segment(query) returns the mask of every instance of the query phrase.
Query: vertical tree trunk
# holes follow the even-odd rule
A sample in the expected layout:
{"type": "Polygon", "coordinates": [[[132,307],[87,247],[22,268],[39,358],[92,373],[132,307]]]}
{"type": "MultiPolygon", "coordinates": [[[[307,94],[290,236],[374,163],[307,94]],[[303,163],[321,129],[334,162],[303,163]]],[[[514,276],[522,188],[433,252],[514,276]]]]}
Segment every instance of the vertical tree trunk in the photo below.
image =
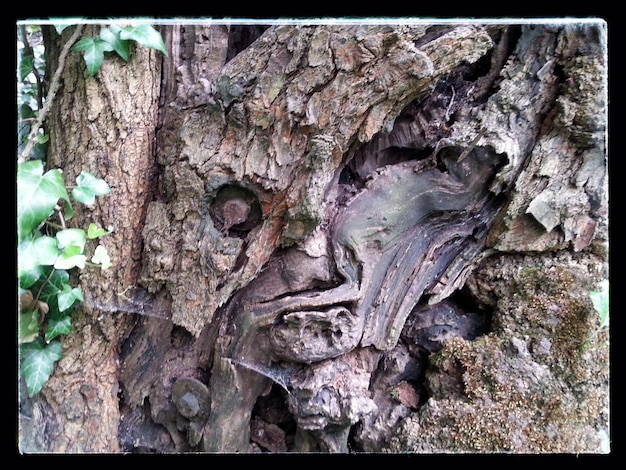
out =
{"type": "MultiPolygon", "coordinates": [[[[156,52],[145,48],[136,48],[128,63],[115,59],[106,60],[96,77],[88,77],[82,56],[76,52],[70,54],[63,70],[62,85],[50,114],[48,164],[50,168],[60,167],[64,170],[66,182],[72,182],[83,169],[106,180],[112,189],[106,199],[98,200],[93,208],[78,205],[72,224],[85,229],[92,222],[114,231],[102,240],[116,266],[106,271],[88,267],[80,274],[79,282],[84,292],[85,302],[72,313],[73,331],[63,342],[63,356],[39,398],[33,403],[32,420],[23,420],[24,450],[63,452],[113,452],[121,450],[118,443],[120,351],[121,344],[133,323],[133,318],[123,312],[137,310],[125,300],[123,293],[136,286],[141,264],[142,243],[141,232],[148,203],[153,194],[155,129],[157,124],[161,61],[156,52]]],[[[60,38],[49,26],[45,31],[48,70],[52,72],[57,68],[55,54],[69,37],[72,28],[66,29],[60,38]]],[[[84,35],[97,35],[98,27],[86,27],[84,35]]]]}
{"type": "Polygon", "coordinates": [[[113,192],[93,209],[76,214],[78,223],[96,222],[116,229],[105,241],[116,266],[107,272],[87,271],[79,278],[87,296],[51,381],[29,411],[23,429],[29,449],[63,451],[249,452],[258,450],[468,452],[595,451],[607,421],[608,347],[600,343],[591,351],[580,347],[598,324],[587,294],[606,273],[607,211],[606,159],[606,30],[601,23],[574,25],[419,24],[403,25],[180,25],[161,28],[170,55],[162,62],[156,53],[137,47],[129,64],[107,60],[96,78],[87,78],[79,55],[65,67],[62,96],[51,117],[50,161],[74,175],[84,168],[109,181],[113,192]],[[577,419],[567,413],[577,396],[577,419]]]}

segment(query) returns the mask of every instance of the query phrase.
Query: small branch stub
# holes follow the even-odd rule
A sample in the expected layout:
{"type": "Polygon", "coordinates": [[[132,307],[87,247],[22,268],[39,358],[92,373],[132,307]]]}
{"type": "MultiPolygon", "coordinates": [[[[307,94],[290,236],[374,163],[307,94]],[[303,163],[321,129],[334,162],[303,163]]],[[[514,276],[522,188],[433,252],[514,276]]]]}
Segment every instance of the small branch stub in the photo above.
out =
{"type": "Polygon", "coordinates": [[[261,208],[257,197],[252,191],[236,184],[228,184],[221,187],[215,195],[210,208],[211,215],[214,221],[223,234],[228,235],[233,231],[240,232],[247,232],[257,225],[261,219],[261,208]]]}
{"type": "Polygon", "coordinates": [[[200,421],[208,417],[211,402],[210,401],[209,389],[201,382],[193,378],[178,378],[172,388],[172,399],[179,413],[189,420],[200,421]]]}

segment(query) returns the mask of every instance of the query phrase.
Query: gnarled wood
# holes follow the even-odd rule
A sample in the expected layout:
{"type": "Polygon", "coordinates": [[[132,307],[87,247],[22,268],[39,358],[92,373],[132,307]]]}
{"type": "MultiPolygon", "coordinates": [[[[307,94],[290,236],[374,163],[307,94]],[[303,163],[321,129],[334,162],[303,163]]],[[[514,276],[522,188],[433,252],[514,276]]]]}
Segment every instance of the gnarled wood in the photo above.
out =
{"type": "MultiPolygon", "coordinates": [[[[596,432],[606,427],[607,347],[599,343],[584,351],[579,344],[598,324],[587,293],[603,275],[607,241],[605,117],[603,27],[598,25],[365,24],[244,26],[205,23],[161,28],[170,54],[163,62],[159,116],[150,114],[156,139],[136,161],[157,175],[135,191],[126,179],[115,201],[133,228],[117,237],[119,256],[130,255],[126,268],[93,290],[95,301],[121,280],[135,284],[111,307],[134,315],[79,316],[58,377],[76,380],[68,389],[84,396],[87,416],[75,421],[90,426],[100,397],[106,432],[74,447],[93,450],[120,430],[111,450],[164,452],[349,451],[413,450],[417,452],[567,450],[568,440],[578,452],[598,448],[596,432]],[[93,391],[94,378],[103,379],[103,390],[93,391]]],[[[49,427],[54,436],[68,433],[83,404],[53,379],[44,399],[35,401],[33,430],[49,427]],[[69,424],[57,424],[56,416],[70,416],[69,424]]],[[[80,120],[99,137],[99,118],[109,124],[99,81],[87,97],[80,120]]],[[[125,130],[120,141],[124,152],[145,142],[145,132],[125,130]]],[[[125,153],[115,150],[108,174],[117,178],[125,153]]],[[[68,135],[67,152],[84,136],[68,135]]],[[[49,446],[66,451],[68,442],[55,440],[49,446]]],[[[129,87],[137,75],[129,63],[129,87]]],[[[127,110],[114,117],[126,124],[127,110]]]]}
{"type": "Polygon", "coordinates": [[[153,280],[166,278],[165,287],[172,297],[172,320],[196,335],[210,322],[216,309],[225,303],[236,289],[243,287],[256,275],[278,246],[301,240],[325,217],[324,191],[336,175],[344,155],[354,143],[369,141],[375,133],[391,125],[400,110],[414,98],[430,89],[437,79],[461,61],[475,61],[492,46],[489,37],[480,27],[460,27],[417,48],[414,44],[425,32],[425,27],[369,26],[330,26],[308,27],[277,26],[266,31],[261,38],[227,64],[213,83],[206,105],[186,111],[180,123],[179,141],[168,146],[162,160],[168,165],[164,183],[172,238],[179,240],[182,254],[176,264],[164,272],[165,265],[150,260],[162,256],[157,244],[146,238],[146,245],[152,247],[146,254],[142,283],[152,292],[164,285],[153,280]],[[214,228],[217,224],[201,204],[204,197],[212,198],[224,185],[241,185],[254,193],[262,209],[262,223],[237,237],[226,237],[214,228]],[[212,268],[202,271],[199,260],[208,253],[219,258],[212,268]],[[446,41],[457,46],[445,48],[446,41]]]}

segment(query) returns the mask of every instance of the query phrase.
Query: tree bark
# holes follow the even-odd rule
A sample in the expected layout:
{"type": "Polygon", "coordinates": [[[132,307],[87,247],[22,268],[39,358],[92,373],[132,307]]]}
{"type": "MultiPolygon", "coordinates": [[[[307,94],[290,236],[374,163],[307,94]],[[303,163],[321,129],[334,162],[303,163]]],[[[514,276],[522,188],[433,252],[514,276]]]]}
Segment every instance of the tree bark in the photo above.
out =
{"type": "Polygon", "coordinates": [[[116,265],[109,272],[85,272],[79,279],[87,296],[54,374],[41,396],[24,408],[26,449],[62,451],[250,452],[255,451],[412,451],[417,452],[516,451],[596,452],[599,448],[598,432],[608,424],[608,346],[600,343],[590,351],[580,347],[598,324],[587,294],[607,274],[606,75],[606,31],[602,22],[544,25],[415,24],[403,25],[180,25],[161,28],[170,55],[161,62],[156,52],[137,47],[129,64],[107,60],[97,77],[88,79],[78,56],[65,67],[63,97],[52,112],[50,162],[78,175],[82,167],[110,182],[112,194],[90,212],[76,214],[79,222],[95,221],[116,227],[105,243],[116,265]],[[572,419],[567,406],[576,396],[580,419],[572,419]],[[494,416],[504,416],[505,424],[494,425],[494,416]],[[80,434],[98,424],[100,432],[80,434]],[[556,428],[564,438],[549,438],[556,428]]]}
{"type": "MultiPolygon", "coordinates": [[[[85,302],[72,313],[73,332],[63,342],[63,359],[59,361],[39,400],[34,401],[32,414],[42,419],[23,420],[25,448],[30,450],[60,452],[113,452],[122,450],[118,444],[120,347],[133,324],[133,318],[123,313],[137,309],[122,294],[136,285],[141,263],[142,242],[141,231],[148,203],[153,196],[152,183],[154,176],[154,134],[157,123],[160,88],[160,62],[155,51],[137,47],[128,63],[115,59],[105,61],[99,74],[89,78],[82,57],[78,52],[68,55],[62,75],[62,86],[50,112],[48,164],[51,168],[58,167],[64,169],[65,181],[71,184],[83,169],[109,182],[112,191],[106,200],[98,200],[93,207],[77,206],[72,224],[85,229],[91,221],[114,231],[101,241],[116,263],[115,268],[106,271],[87,269],[81,272],[78,281],[83,289],[85,302]]],[[[55,71],[57,58],[55,54],[69,37],[70,27],[59,37],[51,27],[44,29],[49,71],[55,71]]],[[[100,29],[96,27],[85,27],[84,35],[97,35],[100,29]]]]}

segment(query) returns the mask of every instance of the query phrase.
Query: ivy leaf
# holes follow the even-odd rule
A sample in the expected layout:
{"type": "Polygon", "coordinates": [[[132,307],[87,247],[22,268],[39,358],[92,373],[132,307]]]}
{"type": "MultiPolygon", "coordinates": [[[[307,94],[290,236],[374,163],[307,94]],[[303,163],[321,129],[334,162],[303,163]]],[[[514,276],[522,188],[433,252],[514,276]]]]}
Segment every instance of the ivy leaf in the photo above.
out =
{"type": "MultiPolygon", "coordinates": [[[[36,114],[30,106],[26,103],[22,103],[19,109],[19,118],[23,120],[33,119],[36,118],[36,114]]],[[[29,130],[30,129],[30,125],[28,125],[29,130]]]]}
{"type": "Polygon", "coordinates": [[[124,61],[128,61],[130,57],[130,45],[128,41],[120,38],[120,34],[122,30],[119,26],[113,25],[109,28],[103,28],[100,32],[100,38],[111,45],[113,49],[124,61]]]}
{"type": "Polygon", "coordinates": [[[600,291],[593,291],[589,294],[594,308],[598,314],[600,318],[601,323],[599,328],[603,328],[608,326],[609,322],[609,281],[606,279],[600,282],[600,291]]]}
{"type": "Polygon", "coordinates": [[[161,51],[166,57],[168,54],[164,42],[160,33],[151,26],[146,24],[135,26],[123,27],[120,33],[120,38],[134,40],[138,43],[146,47],[155,49],[161,51]]]}
{"type": "Polygon", "coordinates": [[[54,265],[55,269],[63,270],[70,269],[77,267],[84,270],[86,262],[86,256],[82,254],[62,253],[57,260],[54,265]]]}
{"type": "Polygon", "coordinates": [[[77,301],[83,301],[83,297],[81,289],[77,287],[73,289],[69,284],[65,284],[62,291],[58,293],[57,297],[58,301],[58,308],[60,312],[62,312],[68,309],[77,301]]]}
{"type": "Polygon", "coordinates": [[[90,239],[95,239],[110,233],[112,233],[102,228],[97,226],[95,223],[91,223],[88,228],[87,234],[87,238],[90,239]]]}
{"type": "Polygon", "coordinates": [[[19,238],[22,239],[36,228],[53,213],[57,202],[62,198],[65,202],[65,216],[67,220],[74,215],[61,173],[58,169],[50,170],[44,174],[42,162],[38,160],[32,160],[18,164],[17,179],[17,207],[18,229],[19,238]]]}
{"type": "Polygon", "coordinates": [[[41,236],[35,239],[34,239],[29,248],[34,256],[38,264],[45,266],[52,266],[59,254],[59,250],[57,247],[57,241],[55,238],[48,236],[41,236]]]}
{"type": "Polygon", "coordinates": [[[61,35],[61,34],[66,28],[70,26],[69,24],[55,24],[54,27],[57,33],[57,34],[61,35]]]}
{"type": "Polygon", "coordinates": [[[110,191],[109,185],[103,180],[94,176],[90,172],[82,171],[80,175],[76,178],[77,186],[72,191],[72,195],[75,200],[86,205],[90,206],[95,203],[95,196],[100,196],[108,194],[110,191]]]}
{"type": "Polygon", "coordinates": [[[41,266],[50,266],[54,264],[60,253],[57,247],[57,239],[47,236],[41,236],[34,238],[21,240],[18,246],[18,276],[21,288],[29,288],[42,274],[41,266]]]}
{"type": "Polygon", "coordinates": [[[60,319],[49,319],[45,335],[45,340],[48,342],[57,337],[64,334],[69,334],[72,330],[71,318],[68,314],[60,319]]]}
{"type": "Polygon", "coordinates": [[[105,247],[101,245],[98,245],[95,250],[94,254],[92,258],[92,262],[96,264],[101,264],[101,270],[105,270],[112,266],[111,260],[105,247]]]}
{"type": "Polygon", "coordinates": [[[37,337],[39,333],[39,312],[36,308],[35,310],[19,314],[19,336],[18,341],[20,344],[24,343],[28,343],[34,341],[37,337]]]}
{"type": "Polygon", "coordinates": [[[78,253],[83,252],[86,242],[86,234],[84,230],[80,229],[71,228],[69,229],[60,230],[56,235],[56,240],[57,240],[59,249],[64,250],[76,248],[78,253]]]}
{"type": "Polygon", "coordinates": [[[25,379],[29,396],[32,397],[40,391],[49,378],[53,371],[55,363],[62,358],[62,349],[61,345],[57,340],[46,345],[40,337],[38,340],[22,345],[21,349],[23,358],[22,369],[22,373],[25,379]]]}
{"type": "Polygon", "coordinates": [[[43,271],[41,266],[34,262],[32,258],[25,260],[26,256],[21,255],[18,250],[18,272],[19,286],[26,289],[32,286],[42,275],[43,271]]]}
{"type": "Polygon", "coordinates": [[[57,259],[54,264],[55,269],[63,270],[78,267],[84,269],[86,260],[86,256],[83,254],[86,241],[86,235],[83,229],[66,229],[57,232],[56,237],[58,241],[58,245],[62,252],[57,259]]]}
{"type": "Polygon", "coordinates": [[[59,311],[58,300],[60,293],[66,290],[66,286],[71,287],[69,283],[69,275],[67,271],[50,267],[43,270],[42,276],[37,283],[32,286],[30,290],[40,292],[39,299],[47,304],[49,308],[49,313],[48,318],[59,319],[66,314],[59,311]]]}
{"type": "Polygon", "coordinates": [[[37,284],[36,288],[41,289],[40,299],[49,304],[52,310],[58,310],[57,302],[58,294],[65,289],[65,285],[69,285],[69,275],[67,271],[58,269],[53,269],[50,271],[44,272],[45,281],[43,278],[41,285],[37,284]]]}
{"type": "Polygon", "coordinates": [[[21,57],[19,65],[19,82],[24,81],[27,76],[32,72],[34,65],[34,56],[32,55],[21,57]]]}
{"type": "Polygon", "coordinates": [[[51,17],[49,18],[53,23],[54,27],[56,31],[59,35],[67,28],[74,25],[79,24],[84,22],[84,19],[79,17],[75,18],[55,18],[51,17]]]}
{"type": "Polygon", "coordinates": [[[94,76],[99,70],[104,60],[104,52],[113,50],[113,46],[99,37],[92,38],[90,37],[82,37],[73,47],[73,51],[83,51],[84,59],[90,76],[94,76]]]}

